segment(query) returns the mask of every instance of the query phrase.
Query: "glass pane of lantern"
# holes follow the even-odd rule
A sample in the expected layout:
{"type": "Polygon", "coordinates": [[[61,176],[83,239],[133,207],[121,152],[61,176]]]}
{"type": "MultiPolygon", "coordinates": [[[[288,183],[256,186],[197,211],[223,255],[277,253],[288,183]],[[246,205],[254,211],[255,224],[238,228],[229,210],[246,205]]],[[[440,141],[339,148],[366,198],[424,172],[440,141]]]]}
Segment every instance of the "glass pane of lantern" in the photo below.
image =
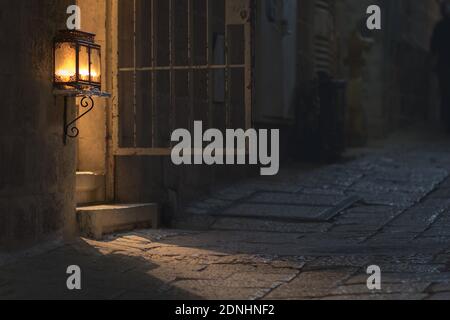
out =
{"type": "Polygon", "coordinates": [[[90,80],[89,75],[89,48],[85,46],[80,46],[79,53],[79,79],[82,81],[88,81],[90,80]]]}
{"type": "Polygon", "coordinates": [[[101,54],[99,49],[92,48],[91,51],[91,82],[100,83],[101,81],[101,54]]]}
{"type": "Polygon", "coordinates": [[[59,83],[76,82],[76,49],[75,44],[71,43],[56,43],[55,48],[55,82],[59,83]]]}

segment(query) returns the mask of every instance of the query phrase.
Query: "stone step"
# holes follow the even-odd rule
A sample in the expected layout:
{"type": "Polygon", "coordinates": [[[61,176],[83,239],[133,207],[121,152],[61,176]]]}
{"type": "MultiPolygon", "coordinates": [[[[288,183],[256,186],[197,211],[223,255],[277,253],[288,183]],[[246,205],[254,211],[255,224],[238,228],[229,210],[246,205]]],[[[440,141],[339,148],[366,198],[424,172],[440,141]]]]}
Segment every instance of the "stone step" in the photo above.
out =
{"type": "Polygon", "coordinates": [[[105,202],[105,175],[92,172],[77,172],[76,177],[76,192],[75,196],[77,205],[82,205],[105,202]]]}
{"type": "Polygon", "coordinates": [[[118,232],[129,231],[140,228],[159,228],[160,216],[159,206],[156,204],[104,204],[106,205],[87,206],[77,208],[77,217],[81,235],[92,239],[100,240],[104,235],[118,232]]]}

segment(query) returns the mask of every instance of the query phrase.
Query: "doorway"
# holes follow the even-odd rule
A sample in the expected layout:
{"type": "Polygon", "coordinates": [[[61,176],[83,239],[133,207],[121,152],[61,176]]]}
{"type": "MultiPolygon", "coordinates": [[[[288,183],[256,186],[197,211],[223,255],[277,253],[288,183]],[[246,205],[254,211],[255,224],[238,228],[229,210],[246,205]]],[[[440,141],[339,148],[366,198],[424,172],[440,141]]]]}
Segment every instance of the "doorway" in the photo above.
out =
{"type": "MultiPolygon", "coordinates": [[[[107,113],[110,106],[110,99],[100,98],[94,98],[95,105],[94,109],[77,123],[80,133],[76,141],[77,145],[77,165],[76,188],[76,201],[78,206],[82,205],[96,203],[103,203],[109,200],[106,194],[107,158],[107,139],[108,135],[107,122],[107,113]]],[[[108,5],[108,1],[86,0],[79,0],[77,4],[80,8],[82,13],[82,30],[96,35],[95,40],[102,48],[102,79],[103,85],[102,90],[110,93],[107,72],[107,29],[106,24],[108,5]]],[[[77,106],[80,102],[79,99],[76,100],[77,106]]]]}

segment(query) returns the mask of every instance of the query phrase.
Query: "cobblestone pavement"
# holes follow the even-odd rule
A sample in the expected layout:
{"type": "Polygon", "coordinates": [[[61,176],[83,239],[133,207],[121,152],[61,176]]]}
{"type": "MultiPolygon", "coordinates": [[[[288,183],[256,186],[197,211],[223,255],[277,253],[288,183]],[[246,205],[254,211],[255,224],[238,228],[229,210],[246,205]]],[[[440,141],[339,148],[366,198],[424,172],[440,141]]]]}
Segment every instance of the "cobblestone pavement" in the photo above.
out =
{"type": "Polygon", "coordinates": [[[145,299],[239,299],[450,299],[450,143],[435,136],[418,136],[409,134],[396,137],[377,145],[352,153],[352,157],[340,163],[316,168],[290,166],[274,178],[257,178],[219,189],[208,197],[192,204],[188,209],[192,219],[180,221],[178,230],[145,230],[110,237],[101,242],[83,239],[72,245],[61,246],[46,253],[22,259],[0,268],[0,298],[78,298],[145,299]],[[70,293],[66,288],[66,267],[74,263],[82,268],[83,290],[70,293]],[[379,265],[382,271],[382,291],[368,291],[366,268],[371,265],[379,265]]]}

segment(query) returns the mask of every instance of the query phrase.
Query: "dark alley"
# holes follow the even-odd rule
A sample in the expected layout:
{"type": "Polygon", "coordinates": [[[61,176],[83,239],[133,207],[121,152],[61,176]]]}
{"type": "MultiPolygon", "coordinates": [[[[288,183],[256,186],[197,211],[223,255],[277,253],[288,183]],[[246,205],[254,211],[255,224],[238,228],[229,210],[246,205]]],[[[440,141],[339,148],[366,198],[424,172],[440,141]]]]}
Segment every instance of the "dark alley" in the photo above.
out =
{"type": "Polygon", "coordinates": [[[183,229],[145,230],[111,236],[102,241],[81,240],[71,245],[57,246],[47,253],[25,258],[0,269],[0,298],[75,299],[359,299],[450,299],[450,199],[450,145],[446,136],[421,131],[398,134],[387,140],[379,141],[368,148],[351,150],[347,159],[337,164],[307,168],[295,166],[284,168],[276,179],[257,178],[221,188],[209,197],[191,204],[192,220],[179,222],[183,229]],[[65,285],[64,266],[75,262],[80,265],[85,275],[84,290],[78,293],[67,292],[65,285]],[[383,288],[375,293],[368,293],[366,267],[378,264],[383,271],[383,288]],[[355,200],[328,215],[323,213],[350,198],[355,200]]]}
{"type": "Polygon", "coordinates": [[[97,300],[251,300],[255,309],[262,300],[450,300],[450,0],[0,0],[0,170],[0,300],[52,299],[97,300]]]}

